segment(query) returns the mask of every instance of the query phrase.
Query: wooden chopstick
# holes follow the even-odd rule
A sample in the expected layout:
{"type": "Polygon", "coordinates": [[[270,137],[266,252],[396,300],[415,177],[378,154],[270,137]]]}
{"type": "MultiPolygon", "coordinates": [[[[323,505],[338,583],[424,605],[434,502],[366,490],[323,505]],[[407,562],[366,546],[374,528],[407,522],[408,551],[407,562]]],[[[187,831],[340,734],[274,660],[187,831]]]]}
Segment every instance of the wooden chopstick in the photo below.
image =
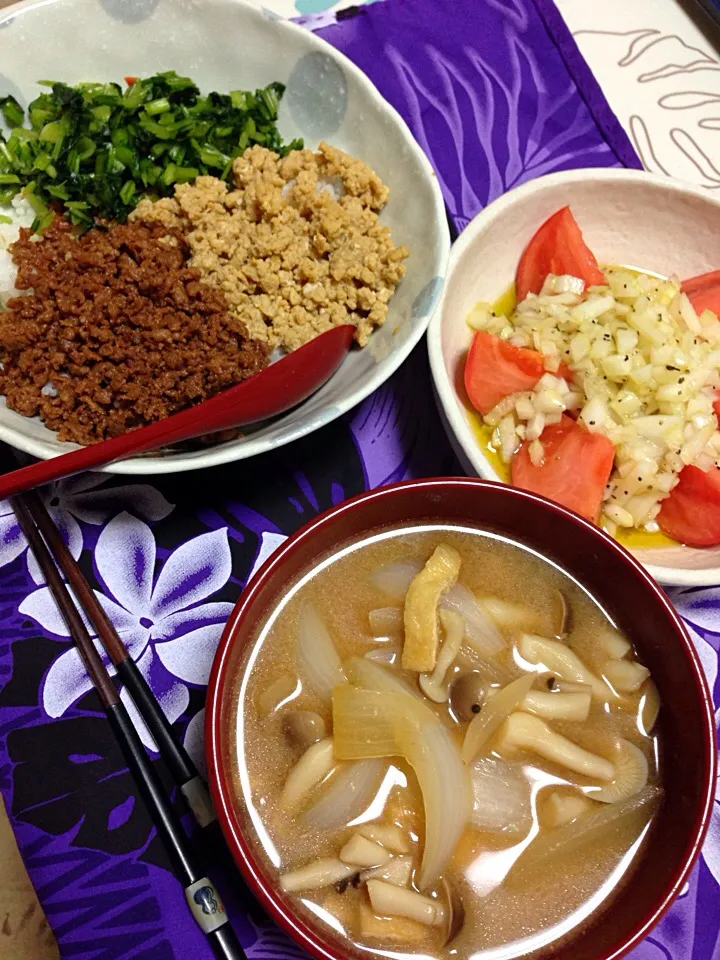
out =
{"type": "Polygon", "coordinates": [[[203,828],[214,822],[216,817],[207,788],[193,763],[159,705],[147,683],[94,593],[78,564],[67,547],[40,497],[33,491],[23,495],[23,502],[34,523],[39,529],[55,561],[71,586],[117,671],[118,676],[126,687],[155,740],[159,750],[199,826],[203,828]]]}
{"type": "Polygon", "coordinates": [[[199,864],[178,815],[175,811],[147,754],[114,684],[87,630],[39,529],[35,526],[30,508],[23,497],[11,498],[11,503],[21,528],[36,558],[101,700],[112,729],[167,852],[176,874],[185,888],[186,899],[195,920],[207,938],[216,956],[222,960],[247,960],[216,889],[199,864]]]}

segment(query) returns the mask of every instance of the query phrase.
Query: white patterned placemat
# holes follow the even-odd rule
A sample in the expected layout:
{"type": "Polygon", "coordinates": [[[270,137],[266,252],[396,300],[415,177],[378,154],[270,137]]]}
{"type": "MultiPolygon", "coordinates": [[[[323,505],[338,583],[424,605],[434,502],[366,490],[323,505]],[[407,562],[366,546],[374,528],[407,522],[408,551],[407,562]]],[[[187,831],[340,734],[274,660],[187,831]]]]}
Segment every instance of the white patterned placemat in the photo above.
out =
{"type": "Polygon", "coordinates": [[[607,0],[597,4],[587,0],[555,0],[614,111],[628,132],[646,169],[702,184],[710,189],[720,189],[720,31],[691,0],[607,0]]]}

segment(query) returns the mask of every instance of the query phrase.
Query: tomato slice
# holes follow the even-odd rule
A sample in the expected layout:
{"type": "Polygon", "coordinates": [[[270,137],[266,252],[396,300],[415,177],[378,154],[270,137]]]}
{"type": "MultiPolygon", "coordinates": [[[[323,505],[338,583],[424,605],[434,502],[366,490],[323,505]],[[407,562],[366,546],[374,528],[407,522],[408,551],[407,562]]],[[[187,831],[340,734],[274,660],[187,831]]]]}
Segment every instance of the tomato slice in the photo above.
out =
{"type": "MultiPolygon", "coordinates": [[[[532,390],[537,382],[546,371],[545,360],[541,352],[514,346],[499,338],[484,331],[477,331],[474,336],[465,366],[464,377],[465,387],[473,407],[483,414],[488,413],[498,402],[511,393],[532,390]]],[[[562,363],[555,375],[572,380],[572,371],[562,363]]]]}
{"type": "Polygon", "coordinates": [[[693,546],[712,546],[720,544],[720,469],[712,467],[706,472],[695,466],[689,465],[684,467],[679,476],[679,482],[662,504],[657,520],[660,527],[665,534],[682,543],[693,546]]]}
{"type": "Polygon", "coordinates": [[[523,301],[529,292],[539,293],[548,274],[576,276],[584,280],[586,286],[605,283],[605,279],[594,256],[584,241],[579,227],[568,206],[559,210],[540,227],[530,241],[521,258],[516,277],[517,302],[523,301]]]}
{"type": "Polygon", "coordinates": [[[516,486],[544,496],[595,522],[598,516],[604,490],[613,467],[615,448],[608,438],[600,434],[592,433],[568,416],[563,416],[560,423],[547,426],[540,437],[545,453],[543,464],[536,466],[532,463],[528,451],[529,443],[525,442],[512,460],[512,483],[516,486]]]}
{"type": "Polygon", "coordinates": [[[696,312],[700,314],[705,310],[710,310],[720,317],[720,271],[713,271],[689,279],[683,282],[681,286],[682,291],[687,294],[696,312]]]}

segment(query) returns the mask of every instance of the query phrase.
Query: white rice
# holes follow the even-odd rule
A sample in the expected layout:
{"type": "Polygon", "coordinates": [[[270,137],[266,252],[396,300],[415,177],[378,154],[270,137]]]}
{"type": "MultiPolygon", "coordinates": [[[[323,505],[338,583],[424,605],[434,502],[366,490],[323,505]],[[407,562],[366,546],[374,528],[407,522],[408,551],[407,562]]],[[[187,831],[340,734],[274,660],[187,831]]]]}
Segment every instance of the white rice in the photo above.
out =
{"type": "Polygon", "coordinates": [[[611,533],[622,527],[657,531],[657,514],[685,465],[693,464],[705,470],[720,465],[720,433],[712,405],[720,386],[720,321],[710,310],[698,316],[675,278],[667,280],[620,269],[605,270],[606,284],[584,290],[581,281],[568,277],[548,277],[540,295],[531,294],[507,317],[495,314],[489,304],[478,304],[468,318],[470,325],[544,354],[548,371],[533,390],[504,398],[483,419],[494,429],[492,446],[508,464],[524,439],[529,442],[528,453],[535,464],[543,462],[542,432],[547,425],[558,423],[565,412],[574,412],[588,430],[606,435],[616,447],[614,468],[603,499],[603,524],[611,533]],[[561,376],[560,362],[568,363],[573,373],[572,383],[561,376]]]}
{"type": "Polygon", "coordinates": [[[0,215],[8,216],[13,220],[11,224],[0,223],[0,304],[4,303],[8,298],[17,294],[14,283],[17,271],[8,248],[18,237],[20,228],[24,226],[29,227],[33,222],[35,215],[29,203],[18,195],[13,200],[11,206],[0,206],[0,215]]]}

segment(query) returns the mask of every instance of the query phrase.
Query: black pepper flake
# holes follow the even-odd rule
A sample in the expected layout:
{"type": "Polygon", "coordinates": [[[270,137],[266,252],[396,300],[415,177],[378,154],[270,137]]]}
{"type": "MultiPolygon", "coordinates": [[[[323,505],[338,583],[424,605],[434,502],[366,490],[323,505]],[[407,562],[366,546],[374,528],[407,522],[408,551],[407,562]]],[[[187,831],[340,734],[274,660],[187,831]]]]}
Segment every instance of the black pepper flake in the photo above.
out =
{"type": "Polygon", "coordinates": [[[629,360],[629,356],[627,355],[625,355],[624,360],[627,361],[629,360]]]}
{"type": "Polygon", "coordinates": [[[335,890],[339,894],[343,894],[347,889],[351,881],[351,877],[346,877],[339,880],[333,885],[335,890]]]}
{"type": "Polygon", "coordinates": [[[360,873],[356,873],[350,878],[350,882],[353,888],[358,889],[361,884],[361,880],[360,873]]]}
{"type": "Polygon", "coordinates": [[[481,711],[481,707],[479,704],[475,703],[471,705],[471,712],[474,714],[479,714],[481,711]]]}
{"type": "Polygon", "coordinates": [[[589,421],[589,425],[595,425],[596,423],[596,421],[592,420],[594,421],[589,421]]]}
{"type": "Polygon", "coordinates": [[[682,384],[685,380],[685,377],[683,376],[678,379],[678,384],[682,384]]]}

